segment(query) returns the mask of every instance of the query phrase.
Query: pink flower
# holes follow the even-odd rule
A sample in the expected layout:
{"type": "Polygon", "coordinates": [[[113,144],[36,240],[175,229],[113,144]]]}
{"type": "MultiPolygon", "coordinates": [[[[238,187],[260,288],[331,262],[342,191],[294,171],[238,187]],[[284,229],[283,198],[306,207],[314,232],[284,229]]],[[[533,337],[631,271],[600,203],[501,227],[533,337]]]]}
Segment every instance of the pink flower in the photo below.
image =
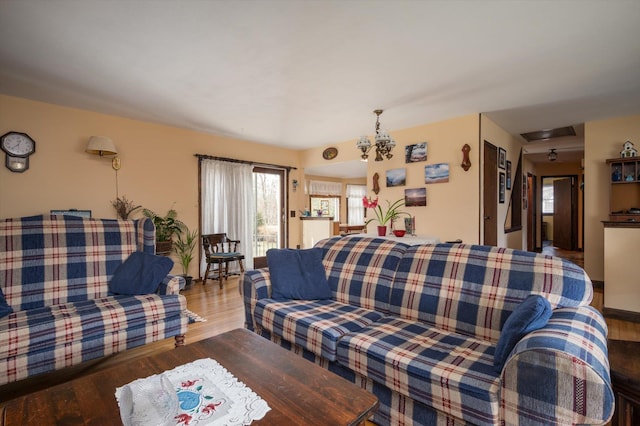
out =
{"type": "Polygon", "coordinates": [[[178,422],[178,424],[182,423],[185,425],[189,425],[192,418],[189,414],[184,413],[177,416],[175,416],[175,418],[178,422]]]}
{"type": "Polygon", "coordinates": [[[202,408],[202,412],[205,414],[209,414],[216,411],[216,408],[222,404],[221,400],[220,402],[215,403],[211,403],[202,408]]]}
{"type": "Polygon", "coordinates": [[[376,197],[376,199],[372,201],[372,200],[365,196],[364,198],[363,196],[363,206],[366,208],[376,208],[378,204],[378,197],[376,197]]]}
{"type": "Polygon", "coordinates": [[[193,380],[183,381],[181,384],[183,388],[188,388],[192,386],[201,379],[195,379],[197,380],[193,380]]]}

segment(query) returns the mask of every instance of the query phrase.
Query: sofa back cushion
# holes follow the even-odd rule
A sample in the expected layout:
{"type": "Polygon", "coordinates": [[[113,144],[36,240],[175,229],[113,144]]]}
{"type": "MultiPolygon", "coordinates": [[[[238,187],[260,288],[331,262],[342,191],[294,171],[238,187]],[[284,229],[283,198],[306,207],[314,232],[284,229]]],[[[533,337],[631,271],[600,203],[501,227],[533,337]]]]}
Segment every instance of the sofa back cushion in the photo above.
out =
{"type": "Polygon", "coordinates": [[[411,246],[401,260],[391,294],[390,311],[406,319],[421,320],[447,330],[497,343],[502,327],[511,313],[529,294],[539,294],[549,301],[552,308],[588,305],[593,295],[592,284],[583,269],[566,260],[536,253],[488,246],[439,244],[411,246]]]}
{"type": "Polygon", "coordinates": [[[320,241],[315,246],[323,249],[323,263],[327,273],[328,282],[334,298],[340,302],[378,311],[387,314],[391,286],[398,264],[408,247],[404,244],[382,239],[353,235],[355,236],[336,237],[320,241]]]}
{"type": "Polygon", "coordinates": [[[0,285],[10,306],[16,311],[104,297],[108,294],[108,282],[118,266],[140,247],[146,252],[153,251],[153,245],[148,243],[154,237],[149,237],[149,222],[153,236],[153,224],[148,218],[139,221],[124,220],[93,219],[70,216],[39,216],[0,220],[0,285]]]}

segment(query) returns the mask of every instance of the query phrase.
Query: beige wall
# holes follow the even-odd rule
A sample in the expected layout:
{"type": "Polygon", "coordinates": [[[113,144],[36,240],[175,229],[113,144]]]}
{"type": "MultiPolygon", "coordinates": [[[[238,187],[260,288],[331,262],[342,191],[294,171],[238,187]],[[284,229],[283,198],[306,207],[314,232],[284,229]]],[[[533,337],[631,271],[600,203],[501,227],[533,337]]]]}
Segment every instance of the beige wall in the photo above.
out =
{"type": "MultiPolygon", "coordinates": [[[[36,142],[36,152],[30,157],[30,169],[24,173],[13,173],[4,167],[0,167],[0,217],[15,217],[47,213],[52,209],[91,209],[94,217],[116,218],[115,212],[110,203],[116,196],[116,173],[111,167],[111,161],[85,152],[87,141],[91,135],[106,135],[114,141],[122,161],[122,169],[118,172],[119,194],[163,215],[173,205],[180,219],[193,229],[198,229],[198,162],[195,153],[297,167],[292,173],[290,179],[303,180],[298,151],[259,144],[161,125],[0,95],[0,132],[17,131],[28,133],[36,142]]],[[[290,233],[290,245],[300,244],[300,231],[293,226],[290,233]]],[[[301,208],[297,203],[298,197],[293,196],[289,207],[292,211],[301,208]]],[[[192,275],[196,273],[197,262],[192,263],[192,275]]]]}
{"type": "Polygon", "coordinates": [[[640,115],[635,115],[585,123],[585,235],[584,240],[585,262],[585,269],[593,280],[604,280],[604,230],[601,221],[608,220],[609,206],[609,169],[605,162],[606,159],[619,158],[621,149],[625,141],[630,140],[636,147],[640,149],[640,115]]]}
{"type": "MultiPolygon", "coordinates": [[[[505,192],[505,202],[502,204],[498,203],[498,220],[497,222],[498,234],[497,238],[498,246],[519,249],[526,249],[526,240],[524,239],[526,234],[526,216],[524,210],[522,214],[522,230],[505,233],[504,231],[506,218],[512,191],[516,184],[515,179],[515,175],[521,150],[521,145],[520,141],[508,133],[484,115],[481,115],[481,133],[480,135],[481,145],[484,149],[485,140],[498,147],[506,150],[506,160],[512,161],[512,189],[505,192]]],[[[484,199],[480,198],[481,209],[484,199]]],[[[495,186],[499,188],[499,181],[495,186]]],[[[499,173],[497,177],[499,180],[499,173]]]]}
{"type": "MultiPolygon", "coordinates": [[[[418,234],[437,236],[442,241],[461,239],[467,243],[478,243],[479,229],[479,152],[478,138],[479,118],[478,113],[439,122],[391,132],[397,143],[392,159],[376,162],[370,157],[367,167],[367,184],[371,189],[374,172],[379,174],[380,191],[378,195],[383,207],[386,206],[385,199],[391,202],[404,197],[404,189],[426,187],[427,199],[427,207],[412,207],[402,209],[416,217],[416,229],[418,234]],[[450,174],[449,183],[425,184],[425,165],[449,162],[450,174]],[[407,164],[404,158],[404,146],[427,141],[427,161],[407,164]],[[386,169],[406,168],[407,186],[386,188],[386,169]],[[460,166],[462,159],[462,146],[466,143],[471,146],[470,157],[472,166],[466,173],[460,166]]],[[[358,157],[355,147],[355,141],[349,141],[349,148],[358,157]]],[[[369,195],[376,197],[370,189],[369,195]]]]}

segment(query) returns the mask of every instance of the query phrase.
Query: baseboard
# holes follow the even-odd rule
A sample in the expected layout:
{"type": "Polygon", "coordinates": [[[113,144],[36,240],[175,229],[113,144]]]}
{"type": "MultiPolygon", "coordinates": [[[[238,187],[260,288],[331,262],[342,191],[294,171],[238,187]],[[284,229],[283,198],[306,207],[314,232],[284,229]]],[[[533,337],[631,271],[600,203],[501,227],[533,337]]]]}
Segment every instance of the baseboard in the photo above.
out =
{"type": "Polygon", "coordinates": [[[606,318],[615,319],[636,323],[640,323],[640,312],[634,312],[604,307],[603,310],[603,314],[606,318]]]}

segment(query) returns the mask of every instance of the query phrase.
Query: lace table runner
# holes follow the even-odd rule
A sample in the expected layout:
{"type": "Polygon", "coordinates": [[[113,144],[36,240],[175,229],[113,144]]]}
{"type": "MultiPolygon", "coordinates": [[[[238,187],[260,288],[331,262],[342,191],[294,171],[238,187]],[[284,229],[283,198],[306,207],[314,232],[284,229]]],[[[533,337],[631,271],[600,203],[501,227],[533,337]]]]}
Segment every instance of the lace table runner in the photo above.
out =
{"type": "MultiPolygon", "coordinates": [[[[213,359],[205,358],[179,366],[163,373],[174,387],[178,397],[179,405],[178,411],[174,418],[176,425],[249,425],[254,420],[262,419],[270,409],[265,401],[213,359]]],[[[128,386],[134,389],[144,388],[150,381],[158,381],[157,375],[139,379],[116,389],[115,394],[118,404],[122,407],[121,397],[123,388],[128,386]]],[[[134,411],[131,419],[122,419],[125,425],[145,424],[146,414],[134,411]]],[[[141,401],[145,397],[142,393],[133,391],[133,406],[150,406],[149,401],[141,401]]]]}

